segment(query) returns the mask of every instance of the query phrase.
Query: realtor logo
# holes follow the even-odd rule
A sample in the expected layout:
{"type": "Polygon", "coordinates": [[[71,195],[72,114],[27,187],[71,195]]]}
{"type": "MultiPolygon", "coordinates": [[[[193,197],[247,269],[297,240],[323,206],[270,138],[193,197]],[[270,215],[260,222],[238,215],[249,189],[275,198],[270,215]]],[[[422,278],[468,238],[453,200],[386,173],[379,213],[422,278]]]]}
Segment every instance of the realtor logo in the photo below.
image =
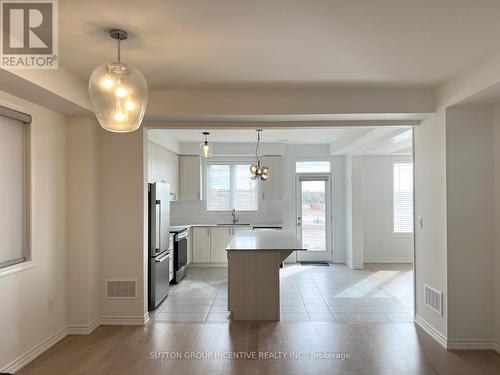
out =
{"type": "Polygon", "coordinates": [[[2,30],[1,67],[5,69],[58,69],[58,38],[57,1],[53,0],[21,2],[23,1],[1,1],[1,14],[2,30]]]}

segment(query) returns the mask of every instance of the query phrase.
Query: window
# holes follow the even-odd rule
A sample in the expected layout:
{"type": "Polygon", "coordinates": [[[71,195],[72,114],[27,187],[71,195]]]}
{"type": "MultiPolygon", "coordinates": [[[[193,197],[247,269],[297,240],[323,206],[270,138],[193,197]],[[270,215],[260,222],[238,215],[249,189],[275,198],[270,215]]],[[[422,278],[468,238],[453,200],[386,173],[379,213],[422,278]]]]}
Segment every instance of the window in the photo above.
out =
{"type": "Polygon", "coordinates": [[[29,255],[28,249],[27,222],[28,201],[27,196],[27,173],[28,169],[27,146],[27,124],[11,118],[0,116],[0,268],[23,262],[29,255]]]}
{"type": "Polygon", "coordinates": [[[330,162],[328,161],[305,161],[307,162],[301,161],[303,162],[296,162],[296,173],[329,173],[330,171],[330,162]]]}
{"type": "Polygon", "coordinates": [[[394,191],[393,192],[393,214],[394,218],[393,223],[393,234],[408,234],[413,233],[413,164],[410,162],[395,162],[393,166],[394,191]]]}
{"type": "Polygon", "coordinates": [[[234,209],[241,211],[254,211],[258,209],[258,197],[257,180],[250,180],[250,163],[233,163],[227,162],[213,163],[209,162],[207,165],[207,210],[212,211],[226,211],[234,209]]]}

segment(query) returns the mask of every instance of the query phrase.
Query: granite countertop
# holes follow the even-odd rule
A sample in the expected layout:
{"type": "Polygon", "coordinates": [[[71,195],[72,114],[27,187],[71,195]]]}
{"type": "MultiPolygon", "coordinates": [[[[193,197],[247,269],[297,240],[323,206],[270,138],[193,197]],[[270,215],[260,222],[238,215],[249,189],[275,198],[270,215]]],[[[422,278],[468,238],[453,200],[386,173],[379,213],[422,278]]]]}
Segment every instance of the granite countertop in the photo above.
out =
{"type": "Polygon", "coordinates": [[[235,234],[232,238],[226,249],[228,251],[261,251],[280,250],[293,251],[298,250],[307,251],[302,246],[295,234],[289,231],[250,231],[242,231],[235,234]]]}

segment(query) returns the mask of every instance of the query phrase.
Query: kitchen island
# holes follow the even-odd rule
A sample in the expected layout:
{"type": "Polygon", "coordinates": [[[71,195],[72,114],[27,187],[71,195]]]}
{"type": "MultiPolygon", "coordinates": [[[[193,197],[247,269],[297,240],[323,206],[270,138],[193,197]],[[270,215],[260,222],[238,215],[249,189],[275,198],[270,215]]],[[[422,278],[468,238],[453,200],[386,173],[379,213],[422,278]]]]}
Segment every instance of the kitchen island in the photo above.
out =
{"type": "Polygon", "coordinates": [[[280,320],[280,282],[279,278],[280,264],[294,251],[305,251],[294,233],[286,231],[261,230],[263,231],[242,231],[235,234],[226,248],[228,260],[228,308],[232,315],[232,319],[248,321],[259,320],[280,320]]]}

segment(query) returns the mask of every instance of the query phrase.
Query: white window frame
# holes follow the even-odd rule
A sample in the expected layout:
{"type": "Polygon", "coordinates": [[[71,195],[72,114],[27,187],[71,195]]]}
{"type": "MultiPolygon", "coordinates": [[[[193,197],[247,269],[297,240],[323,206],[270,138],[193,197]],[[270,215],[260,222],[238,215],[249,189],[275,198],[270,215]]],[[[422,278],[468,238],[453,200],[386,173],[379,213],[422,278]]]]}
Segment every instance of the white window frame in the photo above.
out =
{"type": "MultiPolygon", "coordinates": [[[[217,158],[212,158],[203,160],[203,166],[202,170],[203,178],[203,198],[205,211],[209,214],[218,214],[231,213],[233,209],[227,210],[208,210],[208,165],[228,165],[255,164],[255,160],[252,160],[248,158],[237,157],[233,157],[229,160],[226,158],[219,158],[215,157],[217,158]]],[[[246,214],[253,214],[258,213],[261,206],[260,184],[257,180],[256,186],[257,202],[257,206],[255,210],[236,210],[246,214]]]]}
{"type": "MultiPolygon", "coordinates": [[[[396,164],[411,164],[414,169],[414,164],[413,160],[409,159],[393,159],[391,165],[391,173],[392,179],[391,177],[392,200],[392,226],[391,231],[393,237],[401,237],[403,238],[408,237],[412,237],[414,234],[414,224],[411,232],[394,232],[395,222],[395,216],[394,197],[395,193],[394,186],[394,173],[396,164]]],[[[412,204],[413,210],[412,217],[415,221],[414,214],[414,187],[415,189],[414,180],[414,172],[412,175],[412,204]]]]}
{"type": "Polygon", "coordinates": [[[32,185],[31,168],[32,164],[31,157],[31,115],[24,113],[29,112],[22,108],[11,109],[7,106],[3,106],[0,102],[0,116],[10,117],[21,122],[24,122],[26,127],[25,132],[25,151],[26,153],[25,174],[25,241],[24,256],[22,261],[6,266],[0,268],[0,278],[5,276],[35,267],[35,263],[33,262],[32,243],[32,185]]]}
{"type": "Polygon", "coordinates": [[[328,159],[306,158],[294,158],[293,163],[293,173],[296,175],[331,175],[332,173],[332,161],[328,159]],[[301,163],[299,162],[322,162],[329,163],[329,171],[327,172],[318,172],[314,171],[310,172],[297,172],[297,163],[301,163]]]}

